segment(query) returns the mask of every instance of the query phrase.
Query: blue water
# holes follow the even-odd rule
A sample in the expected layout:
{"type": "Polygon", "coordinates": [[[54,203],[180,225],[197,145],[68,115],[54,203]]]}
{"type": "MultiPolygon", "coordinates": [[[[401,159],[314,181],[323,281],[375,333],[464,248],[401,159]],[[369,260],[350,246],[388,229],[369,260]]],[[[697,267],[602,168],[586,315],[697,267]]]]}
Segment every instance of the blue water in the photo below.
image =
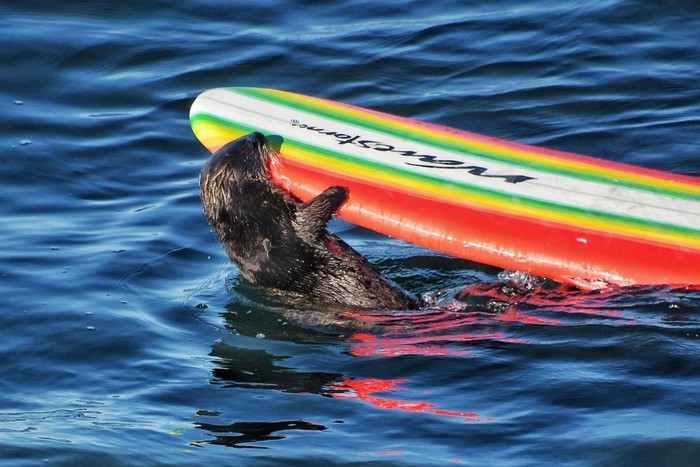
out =
{"type": "Polygon", "coordinates": [[[189,131],[188,107],[197,94],[208,88],[237,85],[269,87],[319,96],[503,138],[686,174],[700,176],[700,5],[691,1],[546,1],[435,2],[311,1],[225,2],[220,0],[35,2],[2,1],[0,100],[0,243],[0,463],[4,465],[273,465],[305,462],[309,465],[697,465],[700,461],[700,291],[653,287],[583,293],[430,252],[335,220],[331,228],[412,293],[429,295],[436,305],[423,311],[334,313],[276,302],[240,279],[201,215],[196,178],[207,153],[189,131]]]}

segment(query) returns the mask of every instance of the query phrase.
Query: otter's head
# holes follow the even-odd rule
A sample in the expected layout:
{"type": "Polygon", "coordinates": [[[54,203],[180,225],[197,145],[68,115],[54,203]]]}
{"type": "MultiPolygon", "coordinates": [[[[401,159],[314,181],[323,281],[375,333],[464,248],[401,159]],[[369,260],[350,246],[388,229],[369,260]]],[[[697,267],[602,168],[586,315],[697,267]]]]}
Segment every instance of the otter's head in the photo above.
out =
{"type": "Polygon", "coordinates": [[[209,217],[208,207],[221,203],[227,203],[232,200],[227,199],[232,184],[247,180],[268,180],[268,164],[276,162],[278,154],[271,148],[267,139],[264,135],[258,132],[254,132],[230,142],[223,146],[207,160],[200,173],[199,180],[200,196],[205,207],[205,211],[209,217]]]}
{"type": "Polygon", "coordinates": [[[267,173],[268,163],[275,160],[277,156],[264,135],[258,132],[254,132],[227,143],[211,156],[203,168],[202,175],[206,174],[210,177],[218,177],[223,176],[227,179],[232,180],[255,179],[268,179],[267,173]]]}

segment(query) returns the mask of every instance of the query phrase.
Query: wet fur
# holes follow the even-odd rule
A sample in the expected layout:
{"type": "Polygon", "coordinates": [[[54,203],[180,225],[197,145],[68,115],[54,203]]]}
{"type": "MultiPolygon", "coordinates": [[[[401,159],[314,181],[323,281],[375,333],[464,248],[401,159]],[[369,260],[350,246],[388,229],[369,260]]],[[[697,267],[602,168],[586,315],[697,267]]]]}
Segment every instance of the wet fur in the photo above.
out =
{"type": "Polygon", "coordinates": [[[339,186],[331,187],[308,202],[303,204],[269,180],[267,165],[277,157],[264,135],[253,133],[226,144],[206,162],[199,176],[199,189],[205,215],[230,258],[239,268],[244,278],[257,285],[304,294],[316,300],[374,309],[407,309],[416,307],[416,300],[386,278],[362,256],[339,238],[327,230],[327,222],[347,198],[347,189],[339,186]]]}

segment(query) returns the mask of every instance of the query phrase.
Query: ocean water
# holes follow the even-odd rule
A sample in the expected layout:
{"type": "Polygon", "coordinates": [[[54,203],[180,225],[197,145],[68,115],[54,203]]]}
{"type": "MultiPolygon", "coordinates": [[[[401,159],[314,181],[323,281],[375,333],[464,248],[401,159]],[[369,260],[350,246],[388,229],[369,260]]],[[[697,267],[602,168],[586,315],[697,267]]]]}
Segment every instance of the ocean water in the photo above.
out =
{"type": "Polygon", "coordinates": [[[189,130],[188,107],[199,92],[219,86],[262,86],[304,93],[507,139],[700,177],[700,3],[665,0],[430,2],[311,1],[227,2],[221,0],[36,2],[5,0],[0,4],[2,71],[0,75],[0,298],[0,464],[5,465],[438,465],[698,465],[700,461],[700,290],[665,286],[582,292],[442,255],[334,220],[330,227],[409,291],[432,298],[433,307],[398,313],[359,311],[338,313],[279,303],[239,278],[202,216],[196,178],[207,153],[189,130]]]}

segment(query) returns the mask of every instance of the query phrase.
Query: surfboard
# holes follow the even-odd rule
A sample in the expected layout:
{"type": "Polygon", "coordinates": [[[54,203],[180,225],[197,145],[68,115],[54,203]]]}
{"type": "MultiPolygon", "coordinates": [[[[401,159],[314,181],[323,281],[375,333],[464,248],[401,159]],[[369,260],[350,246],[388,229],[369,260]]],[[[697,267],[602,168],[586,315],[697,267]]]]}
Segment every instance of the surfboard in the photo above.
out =
{"type": "Polygon", "coordinates": [[[610,286],[663,284],[682,285],[700,284],[700,179],[517,143],[314,97],[272,89],[235,87],[206,90],[194,100],[189,117],[194,134],[211,153],[231,140],[256,130],[270,137],[283,162],[271,167],[271,178],[304,202],[333,185],[349,187],[349,198],[337,214],[347,221],[439,252],[504,269],[520,271],[589,289],[610,286]]]}

